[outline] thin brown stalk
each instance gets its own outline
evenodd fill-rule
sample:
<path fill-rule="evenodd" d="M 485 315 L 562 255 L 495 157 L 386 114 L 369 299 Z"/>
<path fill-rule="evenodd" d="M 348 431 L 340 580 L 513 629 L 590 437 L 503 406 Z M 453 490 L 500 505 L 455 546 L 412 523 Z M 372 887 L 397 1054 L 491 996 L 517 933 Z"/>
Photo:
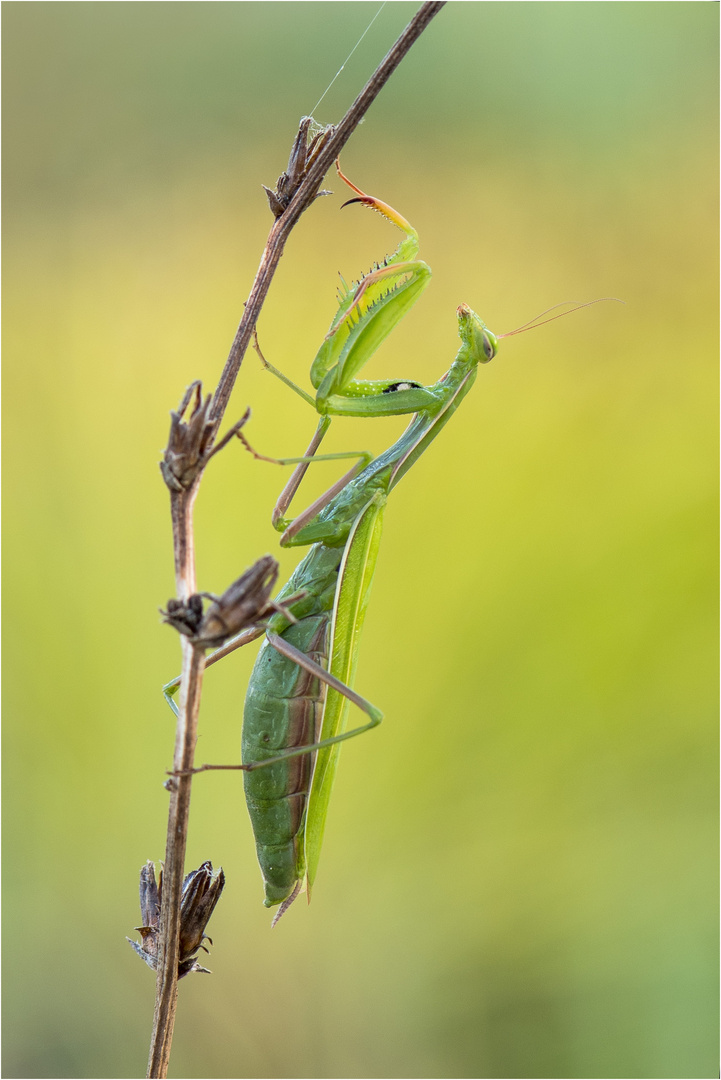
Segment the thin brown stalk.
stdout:
<path fill-rule="evenodd" d="M 177 1000 L 180 911 L 195 746 L 205 654 L 204 647 L 182 638 L 183 659 L 179 708 L 174 757 L 174 774 L 170 782 L 170 800 L 160 916 L 155 1010 L 147 1076 L 167 1077 Z M 248 300 L 206 418 L 216 436 L 245 353 L 288 236 L 302 214 L 315 199 L 324 176 L 386 82 L 434 16 L 440 11 L 445 2 L 424 2 L 335 129 L 327 132 L 292 198 L 284 208 L 275 207 L 278 215 L 272 226 Z M 170 489 L 177 596 L 183 601 L 196 592 L 192 518 L 193 507 L 204 465 L 210 457 L 209 443 L 201 440 L 198 472 L 187 487 L 183 486 L 184 477 L 178 468 L 163 470 Z M 196 401 L 201 404 L 199 387 Z"/>
<path fill-rule="evenodd" d="M 192 774 L 188 773 L 171 779 L 159 936 L 158 967 L 153 1025 L 147 1073 L 148 1077 L 167 1077 L 177 1001 L 180 924 L 180 911 L 192 781 Z M 176 734 L 173 769 L 177 773 L 192 770 L 193 766 L 203 674 L 205 663 L 205 650 L 181 636 L 182 662 L 179 710 Z M 171 510 L 177 595 L 185 600 L 196 591 L 193 533 L 193 507 L 199 484 L 199 477 L 189 490 L 171 493 Z"/>
<path fill-rule="evenodd" d="M 180 956 L 180 905 L 184 875 L 185 854 L 190 806 L 192 775 L 178 775 L 172 779 L 163 881 L 156 994 L 152 1036 L 148 1066 L 148 1077 L 166 1077 L 170 1056 L 177 1001 L 178 971 Z M 183 720 L 182 738 L 176 741 L 174 772 L 188 772 L 193 766 L 205 654 L 204 649 L 183 639 L 183 663 L 181 679 L 180 716 Z"/>

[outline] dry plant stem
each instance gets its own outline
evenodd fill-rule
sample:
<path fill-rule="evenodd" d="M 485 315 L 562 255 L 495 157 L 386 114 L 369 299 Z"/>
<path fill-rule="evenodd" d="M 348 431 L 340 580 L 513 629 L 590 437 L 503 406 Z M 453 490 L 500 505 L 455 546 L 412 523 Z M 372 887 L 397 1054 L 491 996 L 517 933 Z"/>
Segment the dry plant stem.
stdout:
<path fill-rule="evenodd" d="M 180 908 L 192 775 L 202 677 L 205 664 L 204 650 L 183 639 L 183 663 L 173 771 L 189 774 L 173 777 L 170 802 L 159 933 L 158 969 L 154 1018 L 147 1077 L 167 1077 L 177 998 Z M 216 435 L 263 303 L 290 232 L 302 214 L 315 199 L 324 176 L 384 85 L 433 17 L 446 2 L 424 2 L 321 149 L 290 202 L 271 229 L 251 291 L 212 402 L 211 417 Z M 193 547 L 192 510 L 202 471 L 189 489 L 171 494 L 177 597 L 186 600 L 196 589 Z"/>
<path fill-rule="evenodd" d="M 170 798 L 159 933 L 158 968 L 154 1017 L 147 1076 L 152 1077 L 166 1077 L 169 1062 L 177 1001 L 180 913 L 192 779 L 192 774 L 173 777 Z M 174 772 L 183 772 L 193 768 L 203 671 L 205 664 L 205 650 L 181 636 L 182 663 L 179 714 L 177 723 L 173 766 Z M 176 589 L 179 598 L 187 599 L 196 589 L 193 536 L 193 507 L 199 484 L 197 480 L 188 490 L 171 493 L 171 511 L 175 560 Z"/>

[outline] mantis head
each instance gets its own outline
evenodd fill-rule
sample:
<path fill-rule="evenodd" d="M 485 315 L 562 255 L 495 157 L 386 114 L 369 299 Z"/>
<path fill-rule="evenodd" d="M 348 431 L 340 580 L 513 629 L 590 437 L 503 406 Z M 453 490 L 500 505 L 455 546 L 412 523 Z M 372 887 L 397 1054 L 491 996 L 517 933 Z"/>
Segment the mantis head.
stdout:
<path fill-rule="evenodd" d="M 486 326 L 479 316 L 465 304 L 461 304 L 457 310 L 459 333 L 461 340 L 473 359 L 478 363 L 487 363 L 496 355 L 498 344 L 497 337 Z"/>
<path fill-rule="evenodd" d="M 541 318 L 556 308 L 566 306 L 567 302 L 557 305 L 542 312 L 533 319 L 512 331 L 502 334 L 495 335 L 488 329 L 480 318 L 466 304 L 461 304 L 457 310 L 460 336 L 464 346 L 469 352 L 471 359 L 478 363 L 489 362 L 496 354 L 499 340 L 540 326 L 569 314 L 573 311 L 601 302 L 608 301 L 624 302 L 617 298 L 605 297 L 582 303 L 577 303 L 568 311 L 563 312 L 548 319 Z"/>

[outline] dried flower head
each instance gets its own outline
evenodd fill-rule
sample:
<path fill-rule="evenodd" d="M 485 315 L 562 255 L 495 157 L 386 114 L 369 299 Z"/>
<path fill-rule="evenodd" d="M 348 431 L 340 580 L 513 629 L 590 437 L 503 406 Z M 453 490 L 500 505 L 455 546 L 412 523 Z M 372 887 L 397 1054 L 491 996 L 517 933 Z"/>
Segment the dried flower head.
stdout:
<path fill-rule="evenodd" d="M 192 972 L 211 973 L 197 962 L 197 950 L 208 951 L 203 942 L 207 940 L 212 944 L 212 940 L 205 934 L 205 930 L 224 887 L 225 880 L 222 868 L 214 873 L 211 862 L 207 861 L 186 876 L 183 885 L 180 922 L 178 979 Z M 127 938 L 134 950 L 153 970 L 157 970 L 157 961 L 160 909 L 162 894 L 162 871 L 157 885 L 154 864 L 149 860 L 140 871 L 140 901 L 142 926 L 134 928 L 142 935 L 141 945 Z"/>
<path fill-rule="evenodd" d="M 169 600 L 166 609 L 161 611 L 165 621 L 196 644 L 205 647 L 216 647 L 244 629 L 258 623 L 277 609 L 269 599 L 278 575 L 279 565 L 271 555 L 260 558 L 219 597 L 204 593 L 193 594 L 185 601 L 174 599 Z M 203 612 L 203 597 L 210 599 L 212 604 Z"/>

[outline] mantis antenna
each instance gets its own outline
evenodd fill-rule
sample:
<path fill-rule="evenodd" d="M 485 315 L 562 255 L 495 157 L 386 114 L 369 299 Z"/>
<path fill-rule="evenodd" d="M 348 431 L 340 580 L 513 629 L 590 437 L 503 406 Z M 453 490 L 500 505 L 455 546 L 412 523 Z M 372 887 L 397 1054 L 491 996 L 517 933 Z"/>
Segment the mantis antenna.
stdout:
<path fill-rule="evenodd" d="M 540 313 L 532 319 L 512 331 L 495 335 L 497 339 L 505 338 L 546 324 L 585 307 L 601 302 L 609 301 L 626 303 L 618 298 L 605 297 L 586 302 L 580 302 L 566 301 L 552 306 Z M 559 307 L 565 306 L 569 303 L 574 303 L 575 306 L 564 312 L 538 323 L 537 321 L 549 312 Z"/>
<path fill-rule="evenodd" d="M 384 0 L 379 8 L 345 60 L 311 111 L 310 115 L 312 116 L 344 69 L 349 60 L 357 49 L 385 6 L 388 0 Z"/>

